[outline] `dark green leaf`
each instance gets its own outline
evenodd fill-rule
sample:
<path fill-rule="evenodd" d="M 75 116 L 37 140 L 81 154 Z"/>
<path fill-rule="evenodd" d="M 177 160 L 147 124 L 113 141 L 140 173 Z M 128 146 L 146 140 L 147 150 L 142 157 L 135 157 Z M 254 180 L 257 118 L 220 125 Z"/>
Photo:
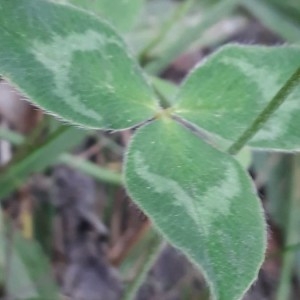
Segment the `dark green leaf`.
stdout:
<path fill-rule="evenodd" d="M 157 105 L 152 91 L 143 77 L 138 66 L 127 53 L 125 45 L 119 36 L 105 23 L 101 22 L 99 18 L 74 7 L 54 3 L 42 0 L 3 0 L 0 4 L 0 74 L 21 90 L 32 102 L 50 112 L 61 117 L 70 122 L 93 128 L 119 129 L 130 127 L 152 117 Z"/>
<path fill-rule="evenodd" d="M 175 110 L 178 115 L 192 122 L 205 129 L 213 132 L 230 141 L 235 141 L 247 129 L 300 65 L 300 47 L 272 47 L 242 46 L 232 45 L 223 48 L 211 57 L 199 67 L 194 70 L 184 83 L 178 95 Z M 300 137 L 298 129 L 300 125 L 300 87 L 295 90 L 267 122 L 263 128 L 256 134 L 249 144 L 254 147 L 284 150 L 295 150 L 300 149 Z"/>
<path fill-rule="evenodd" d="M 265 226 L 261 206 L 248 176 L 233 158 L 215 149 L 172 120 L 163 119 L 140 129 L 134 137 L 127 154 L 125 172 L 125 182 L 132 199 L 146 212 L 157 227 L 170 242 L 181 250 L 202 269 L 209 283 L 215 299 L 228 299 L 232 300 L 239 299 L 256 277 L 264 257 L 265 241 Z"/>

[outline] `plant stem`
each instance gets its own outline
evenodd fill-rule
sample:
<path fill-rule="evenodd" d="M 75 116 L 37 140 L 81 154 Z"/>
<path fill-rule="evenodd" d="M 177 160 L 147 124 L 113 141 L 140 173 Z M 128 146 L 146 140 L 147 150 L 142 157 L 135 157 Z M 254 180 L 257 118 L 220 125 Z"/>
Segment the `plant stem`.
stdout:
<path fill-rule="evenodd" d="M 54 162 L 57 156 L 73 147 L 82 141 L 86 134 L 86 132 L 75 128 L 76 127 L 61 126 L 54 132 L 49 135 L 43 142 L 37 141 L 33 145 L 29 151 L 19 152 L 19 156 L 12 160 L 7 164 L 0 168 L 0 198 L 5 197 L 24 182 L 29 175 L 35 172 L 39 172 Z M 21 145 L 20 150 L 22 150 L 23 145 Z"/>
<path fill-rule="evenodd" d="M 83 172 L 87 174 L 100 181 L 112 184 L 119 185 L 123 185 L 122 177 L 120 173 L 112 171 L 108 169 L 99 167 L 99 166 L 91 162 L 84 159 L 82 159 L 70 154 L 64 153 L 57 156 L 57 162 L 66 164 Z M 24 136 L 9 129 L 0 129 L 0 139 L 8 140 L 10 142 L 14 145 L 21 145 L 25 140 Z M 101 139 L 106 137 L 102 136 Z M 110 142 L 109 138 L 107 142 Z M 115 146 L 119 147 L 118 145 Z"/>
<path fill-rule="evenodd" d="M 125 294 L 123 299 L 126 300 L 134 300 L 136 297 L 138 291 L 141 286 L 145 280 L 146 277 L 151 268 L 157 259 L 159 254 L 160 254 L 162 247 L 164 243 L 158 235 L 156 235 L 153 239 L 152 243 L 146 255 L 147 255 L 143 265 L 135 279 L 129 286 Z"/>
<path fill-rule="evenodd" d="M 59 156 L 58 158 L 58 162 L 66 164 L 83 172 L 93 177 L 94 178 L 106 183 L 108 183 L 116 185 L 122 185 L 123 183 L 122 177 L 120 173 L 114 172 L 108 169 L 104 168 L 101 167 L 87 160 L 68 154 L 67 155 L 66 153 Z"/>
<path fill-rule="evenodd" d="M 285 246 L 290 244 L 294 244 L 299 243 L 299 235 L 300 213 L 300 191 L 299 187 L 300 173 L 300 155 L 298 154 L 291 157 L 292 163 L 291 170 L 292 176 L 290 186 L 291 192 L 288 200 L 288 215 L 287 224 L 285 230 Z M 276 300 L 285 300 L 290 298 L 291 288 L 291 282 L 294 266 L 296 251 L 288 251 L 284 253 L 283 258 L 282 267 L 279 286 L 277 292 Z"/>
<path fill-rule="evenodd" d="M 253 122 L 236 141 L 229 148 L 227 152 L 233 155 L 237 154 L 246 144 L 250 140 L 251 140 L 256 133 L 261 129 L 270 118 L 273 114 L 284 102 L 300 83 L 300 68 L 298 68 L 295 73 L 291 76 L 285 84 L 257 117 Z"/>
<path fill-rule="evenodd" d="M 2 139 L 8 141 L 14 145 L 20 146 L 25 140 L 24 136 L 16 132 L 6 128 L 0 128 L 0 139 Z"/>
<path fill-rule="evenodd" d="M 170 18 L 163 24 L 160 30 L 156 36 L 152 39 L 140 53 L 138 56 L 140 62 L 142 66 L 146 63 L 151 52 L 161 41 L 163 41 L 170 31 L 175 24 L 189 11 L 190 7 L 194 4 L 195 0 L 186 0 L 179 4 L 172 14 Z"/>
<path fill-rule="evenodd" d="M 281 251 L 276 251 L 272 253 L 269 254 L 266 259 L 268 259 L 268 260 L 283 256 L 287 253 L 292 252 L 296 252 L 300 250 L 300 242 L 294 244 L 285 246 Z"/>

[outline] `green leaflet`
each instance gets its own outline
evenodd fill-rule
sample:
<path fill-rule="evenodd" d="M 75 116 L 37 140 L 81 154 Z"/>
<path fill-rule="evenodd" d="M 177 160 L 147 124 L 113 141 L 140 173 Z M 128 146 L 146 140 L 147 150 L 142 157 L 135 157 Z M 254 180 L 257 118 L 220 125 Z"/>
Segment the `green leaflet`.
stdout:
<path fill-rule="evenodd" d="M 260 203 L 255 194 L 249 178 L 240 166 L 232 157 L 213 148 L 170 119 L 164 119 L 139 129 L 130 145 L 126 160 L 125 175 L 125 184 L 134 201 L 148 214 L 157 227 L 171 243 L 180 249 L 203 270 L 210 285 L 215 299 L 222 300 L 238 300 L 257 276 L 258 270 L 263 260 L 266 241 L 264 220 Z"/>
<path fill-rule="evenodd" d="M 87 10 L 97 14 L 104 18 L 108 20 L 120 31 L 125 32 L 129 30 L 133 27 L 137 20 L 140 12 L 143 6 L 144 0 L 69 0 L 69 2 L 74 4 Z M 61 0 L 55 0 L 58 1 L 63 1 Z"/>
<path fill-rule="evenodd" d="M 122 40 L 107 24 L 102 22 L 95 16 L 73 7 L 40 0 L 1 0 L 0 5 L 0 74 L 22 90 L 32 102 L 50 112 L 71 122 L 91 128 L 120 129 L 130 127 L 152 117 L 157 106 L 153 93 L 145 80 L 139 67 L 131 58 L 126 51 L 126 47 Z"/>
<path fill-rule="evenodd" d="M 255 119 L 300 65 L 300 47 L 263 47 L 251 46 L 243 47 L 234 45 L 225 47 L 212 56 L 202 65 L 194 70 L 184 83 L 178 95 L 175 110 L 178 115 L 190 121 L 231 141 L 235 141 Z M 300 125 L 300 86 L 290 96 L 274 114 L 265 125 L 254 137 L 249 144 L 254 147 L 287 150 L 295 150 L 300 149 L 300 137 L 298 129 Z"/>

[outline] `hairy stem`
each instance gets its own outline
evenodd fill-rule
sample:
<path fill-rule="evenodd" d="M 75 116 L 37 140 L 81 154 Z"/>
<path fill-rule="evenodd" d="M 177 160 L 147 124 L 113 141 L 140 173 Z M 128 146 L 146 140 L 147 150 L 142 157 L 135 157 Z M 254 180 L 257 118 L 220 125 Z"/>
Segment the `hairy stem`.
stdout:
<path fill-rule="evenodd" d="M 227 152 L 233 155 L 237 154 L 247 143 L 248 141 L 252 139 L 255 134 L 261 129 L 274 113 L 284 102 L 300 83 L 300 68 L 298 68 L 295 73 L 291 76 L 285 84 L 257 117 L 253 122 L 236 141 L 229 148 Z"/>

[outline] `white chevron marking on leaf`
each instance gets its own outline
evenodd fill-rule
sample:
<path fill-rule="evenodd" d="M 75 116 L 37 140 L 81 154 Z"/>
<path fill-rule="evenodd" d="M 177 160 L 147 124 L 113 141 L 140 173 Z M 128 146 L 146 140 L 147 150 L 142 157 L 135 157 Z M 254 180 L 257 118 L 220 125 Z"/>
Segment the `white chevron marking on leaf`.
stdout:
<path fill-rule="evenodd" d="M 173 180 L 151 172 L 142 156 L 142 152 L 136 152 L 134 156 L 135 164 L 135 169 L 138 175 L 146 181 L 158 194 L 171 194 L 175 200 L 174 205 L 181 206 L 185 209 L 190 216 L 204 235 L 208 235 L 212 224 L 221 215 L 226 216 L 230 214 L 231 200 L 240 194 L 239 176 L 233 165 L 229 164 L 225 165 L 224 179 L 213 186 L 207 189 L 203 195 L 193 195 L 193 187 L 191 187 L 191 191 L 187 191 L 182 188 L 179 183 Z"/>
<path fill-rule="evenodd" d="M 68 75 L 72 62 L 73 54 L 77 51 L 99 51 L 107 41 L 105 39 L 101 34 L 92 30 L 88 30 L 87 32 L 81 33 L 74 33 L 67 36 L 54 36 L 50 43 L 46 43 L 39 41 L 34 41 L 31 51 L 39 62 L 41 62 L 47 69 L 51 71 L 54 77 L 55 88 L 54 93 L 66 103 L 70 105 L 72 109 L 81 114 L 94 119 L 99 120 L 99 113 L 97 113 L 88 107 L 80 100 L 78 96 L 73 94 Z"/>

